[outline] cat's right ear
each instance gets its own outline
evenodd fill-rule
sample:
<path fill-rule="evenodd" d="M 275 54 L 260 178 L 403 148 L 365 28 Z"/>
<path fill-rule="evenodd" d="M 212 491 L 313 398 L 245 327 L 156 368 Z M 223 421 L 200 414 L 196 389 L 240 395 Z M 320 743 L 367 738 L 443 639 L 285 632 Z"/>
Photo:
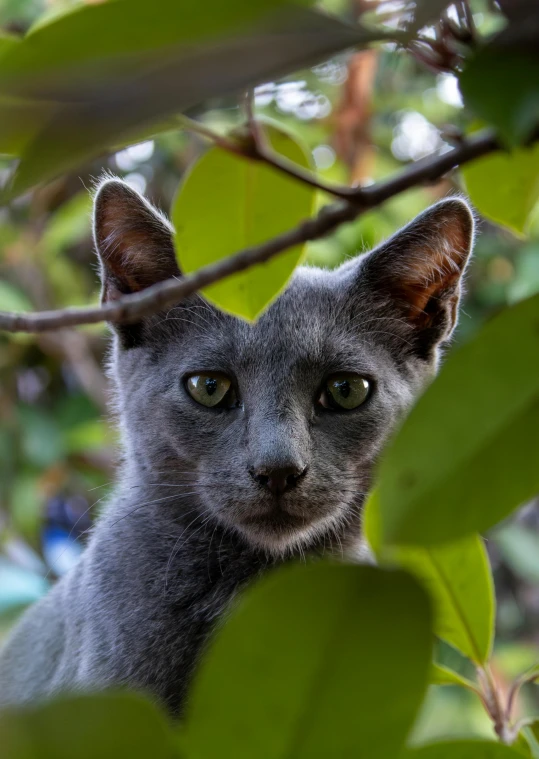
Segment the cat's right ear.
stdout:
<path fill-rule="evenodd" d="M 94 197 L 94 239 L 101 266 L 102 302 L 114 301 L 123 295 L 139 291 L 166 279 L 180 275 L 173 244 L 173 230 L 168 220 L 141 195 L 120 179 L 108 178 L 101 182 Z"/>
<path fill-rule="evenodd" d="M 359 272 L 360 295 L 378 308 L 377 320 L 387 320 L 384 330 L 389 334 L 393 330 L 404 329 L 405 344 L 423 358 L 431 358 L 433 349 L 448 339 L 456 325 L 462 278 L 472 249 L 474 237 L 474 216 L 468 204 L 458 196 L 440 201 L 429 208 L 379 247 L 358 261 L 345 264 L 342 271 Z"/>

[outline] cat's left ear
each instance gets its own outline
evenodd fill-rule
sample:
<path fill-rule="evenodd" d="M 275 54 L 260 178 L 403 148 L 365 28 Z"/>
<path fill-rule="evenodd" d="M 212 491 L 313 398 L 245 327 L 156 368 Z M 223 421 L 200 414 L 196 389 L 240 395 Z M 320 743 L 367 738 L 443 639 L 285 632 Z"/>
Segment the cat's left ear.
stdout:
<path fill-rule="evenodd" d="M 101 264 L 102 302 L 118 299 L 121 295 L 137 292 L 159 282 L 180 274 L 176 260 L 173 242 L 173 230 L 168 220 L 141 195 L 120 179 L 107 177 L 98 187 L 94 200 L 94 240 Z"/>
<path fill-rule="evenodd" d="M 435 345 L 447 339 L 456 325 L 461 288 L 461 281 L 473 246 L 474 234 L 474 217 L 468 204 L 460 198 L 454 197 L 439 202 L 428 209 L 386 242 L 366 256 L 361 264 L 361 284 L 376 296 L 379 307 L 391 309 L 412 328 L 418 346 L 422 346 L 426 352 Z"/>

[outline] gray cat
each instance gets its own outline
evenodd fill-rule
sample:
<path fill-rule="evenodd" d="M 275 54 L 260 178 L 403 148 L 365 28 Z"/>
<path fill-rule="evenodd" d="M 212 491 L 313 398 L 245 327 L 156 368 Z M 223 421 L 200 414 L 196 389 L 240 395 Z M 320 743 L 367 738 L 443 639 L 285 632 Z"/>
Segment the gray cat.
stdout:
<path fill-rule="evenodd" d="M 173 714 L 179 714 L 197 657 L 207 638 L 239 589 L 274 564 L 307 554 L 358 555 L 361 549 L 360 514 L 376 460 L 391 430 L 437 368 L 441 348 L 455 326 L 463 272 L 473 243 L 474 218 L 464 200 L 452 197 L 432 207 L 379 248 L 330 272 L 306 267 L 297 270 L 288 288 L 254 325 L 222 313 L 198 296 L 137 324 L 116 327 L 110 367 L 124 447 L 124 459 L 115 493 L 97 523 L 81 560 L 18 624 L 0 656 L 0 701 L 6 704 L 38 699 L 63 691 L 127 685 L 150 693 Z M 94 238 L 99 256 L 105 302 L 178 274 L 169 221 L 120 180 L 107 179 L 100 185 L 95 198 Z"/>

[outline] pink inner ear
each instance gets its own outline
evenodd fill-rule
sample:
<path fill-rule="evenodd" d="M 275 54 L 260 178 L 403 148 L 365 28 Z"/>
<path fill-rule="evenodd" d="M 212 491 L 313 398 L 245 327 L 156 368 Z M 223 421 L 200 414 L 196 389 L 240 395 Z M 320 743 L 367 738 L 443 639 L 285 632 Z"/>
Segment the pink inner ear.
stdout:
<path fill-rule="evenodd" d="M 159 282 L 180 274 L 176 261 L 172 238 L 172 229 L 166 220 L 143 198 L 119 180 L 112 180 L 103 184 L 96 197 L 95 210 L 95 235 L 98 251 L 103 263 L 103 300 L 115 300 L 123 294 L 137 292 Z"/>
<path fill-rule="evenodd" d="M 397 278 L 392 288 L 396 297 L 410 306 L 407 317 L 418 326 L 424 327 L 428 326 L 433 317 L 428 305 L 433 299 L 439 299 L 443 294 L 452 311 L 455 311 L 458 300 L 458 285 L 467 261 L 470 243 L 467 229 L 460 224 L 453 221 L 440 224 L 436 234 L 423 245 L 418 241 L 417 247 L 401 275 Z M 452 299 L 452 292 L 456 293 Z"/>

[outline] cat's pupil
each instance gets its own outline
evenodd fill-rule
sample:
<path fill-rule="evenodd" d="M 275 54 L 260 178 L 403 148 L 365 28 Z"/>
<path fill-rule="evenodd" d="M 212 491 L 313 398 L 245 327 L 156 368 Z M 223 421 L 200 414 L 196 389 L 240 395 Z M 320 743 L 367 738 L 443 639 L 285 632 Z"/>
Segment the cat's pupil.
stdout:
<path fill-rule="evenodd" d="M 207 395 L 211 396 L 216 392 L 217 388 L 217 380 L 214 378 L 207 378 L 205 382 L 205 387 L 207 394 Z"/>
<path fill-rule="evenodd" d="M 335 386 L 338 391 L 342 397 L 346 399 L 350 394 L 351 390 L 350 383 L 346 380 L 342 380 L 344 381 L 339 381 L 335 382 Z"/>

